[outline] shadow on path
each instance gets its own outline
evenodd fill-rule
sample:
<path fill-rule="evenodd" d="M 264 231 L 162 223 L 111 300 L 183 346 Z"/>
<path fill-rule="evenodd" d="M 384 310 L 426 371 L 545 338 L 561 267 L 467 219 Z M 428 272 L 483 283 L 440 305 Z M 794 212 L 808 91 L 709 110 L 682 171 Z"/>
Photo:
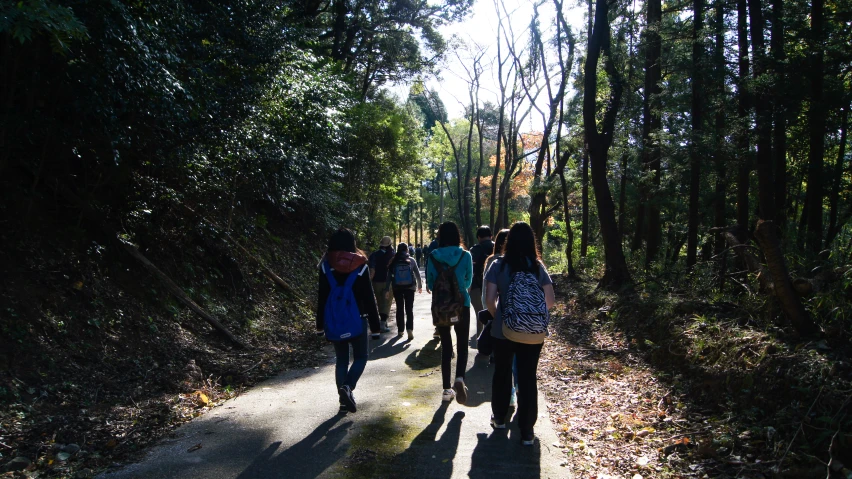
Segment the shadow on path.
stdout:
<path fill-rule="evenodd" d="M 376 345 L 377 341 L 371 340 L 370 347 L 370 352 L 369 359 L 372 360 L 387 358 L 406 351 L 412 346 L 405 336 L 397 337 L 395 331 L 390 338 L 380 344 Z"/>
<path fill-rule="evenodd" d="M 350 421 L 337 425 L 347 414 L 339 413 L 318 426 L 313 432 L 299 442 L 275 455 L 281 445 L 281 441 L 274 442 L 256 457 L 251 464 L 239 475 L 238 479 L 294 477 L 316 477 L 345 456 L 346 448 L 338 448 L 353 423 Z"/>
<path fill-rule="evenodd" d="M 411 352 L 405 359 L 405 364 L 416 371 L 432 369 L 441 366 L 441 356 L 440 341 L 434 337 L 422 347 Z"/>
<path fill-rule="evenodd" d="M 407 478 L 428 477 L 448 478 L 453 476 L 453 462 L 458 450 L 461 432 L 462 422 L 465 416 L 464 411 L 457 411 L 448 422 L 442 435 L 438 439 L 438 433 L 444 423 L 449 403 L 442 403 L 434 414 L 431 422 L 413 440 L 407 450 L 388 461 L 392 469 L 387 472 L 386 477 L 403 477 Z"/>
<path fill-rule="evenodd" d="M 490 433 L 477 433 L 477 444 L 473 452 L 471 460 L 471 467 L 467 477 L 474 479 L 489 479 L 507 477 L 539 478 L 540 474 L 541 445 L 539 440 L 531 447 L 525 447 L 518 444 L 520 435 L 516 427 L 506 430 L 496 430 Z M 501 464 L 495 468 L 493 464 Z"/>

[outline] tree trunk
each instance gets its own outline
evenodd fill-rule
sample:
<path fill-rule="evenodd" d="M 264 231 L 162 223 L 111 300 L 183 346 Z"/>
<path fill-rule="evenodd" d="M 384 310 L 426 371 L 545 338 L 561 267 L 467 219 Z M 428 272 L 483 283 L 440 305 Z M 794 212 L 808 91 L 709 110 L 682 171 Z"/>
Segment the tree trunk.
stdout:
<path fill-rule="evenodd" d="M 749 135 L 750 125 L 749 117 L 750 103 L 750 95 L 748 89 L 748 82 L 750 66 L 748 52 L 748 21 L 746 0 L 737 0 L 737 10 L 738 66 L 739 64 L 737 83 L 738 111 L 737 139 L 736 146 L 740 161 L 737 177 L 737 199 L 736 218 L 740 233 L 746 235 L 749 225 L 749 196 L 751 165 L 751 159 Z M 745 241 L 745 237 L 741 237 L 739 241 Z"/>
<path fill-rule="evenodd" d="M 584 71 L 583 125 L 588 148 L 592 179 L 605 253 L 605 272 L 598 286 L 616 291 L 631 281 L 624 255 L 615 217 L 615 207 L 607 180 L 607 154 L 612 142 L 617 112 L 620 105 L 622 90 L 621 79 L 612 62 L 610 48 L 610 28 L 608 16 L 609 4 L 605 1 L 597 1 L 596 6 L 593 34 L 590 38 Z M 599 132 L 596 120 L 597 68 L 601 53 L 605 54 L 605 70 L 609 78 L 610 86 L 610 96 L 602 123 L 602 131 Z"/>
<path fill-rule="evenodd" d="M 838 224 L 838 217 L 839 197 L 843 172 L 844 160 L 847 137 L 848 117 L 849 107 L 844 107 L 842 111 L 841 118 L 840 141 L 838 154 L 834 169 L 832 190 L 831 191 L 829 201 L 829 222 L 828 231 L 826 237 L 826 246 L 830 245 L 839 231 Z"/>
<path fill-rule="evenodd" d="M 823 45 L 823 18 L 824 0 L 813 0 L 811 8 L 811 48 L 812 63 L 808 74 L 811 86 L 810 105 L 808 114 L 809 134 L 810 143 L 808 159 L 806 204 L 807 210 L 807 226 L 806 241 L 808 249 L 817 254 L 822 249 L 823 207 L 823 191 L 824 139 L 826 122 L 823 101 L 823 60 L 824 54 Z"/>
<path fill-rule="evenodd" d="M 704 51 L 702 28 L 703 30 L 704 0 L 693 0 L 692 75 L 692 126 L 690 149 L 690 186 L 688 212 L 687 252 L 686 264 L 688 269 L 692 269 L 697 261 L 699 201 L 700 197 L 700 150 L 703 114 L 702 108 L 703 82 L 703 61 Z"/>
<path fill-rule="evenodd" d="M 586 257 L 587 253 L 589 236 L 589 158 L 588 145 L 585 146 L 582 161 L 582 191 L 581 236 L 580 257 Z"/>
<path fill-rule="evenodd" d="M 716 174 L 714 193 L 714 228 L 723 228 L 726 224 L 726 211 L 727 169 L 725 149 L 726 128 L 724 102 L 726 91 L 725 82 L 726 78 L 725 45 L 724 2 L 718 1 L 715 7 L 715 19 L 714 23 L 715 35 L 714 60 L 715 68 L 716 104 L 714 142 L 714 154 Z M 723 252 L 725 247 L 724 240 L 721 236 L 717 236 L 714 248 L 714 253 L 718 261 L 719 290 L 723 292 L 725 281 L 726 256 Z"/>
<path fill-rule="evenodd" d="M 787 96 L 783 87 L 786 83 L 786 74 L 785 67 L 786 55 L 784 49 L 784 33 L 783 0 L 772 0 L 771 49 L 775 76 L 774 83 L 774 124 L 772 144 L 772 149 L 774 172 L 775 223 L 781 233 L 785 230 L 787 219 L 787 175 L 786 156 L 787 152 L 786 141 Z"/>
<path fill-rule="evenodd" d="M 642 199 L 638 208 L 637 217 L 636 235 L 634 239 L 634 246 L 637 250 L 641 245 L 644 216 L 647 210 L 646 256 L 645 265 L 649 266 L 656 258 L 660 247 L 662 232 L 659 203 L 651 198 L 656 195 L 661 179 L 661 168 L 659 140 L 658 136 L 661 126 L 660 104 L 661 82 L 661 39 L 659 29 L 662 17 L 661 0 L 649 0 L 647 6 L 647 27 L 644 33 L 646 37 L 645 78 L 643 105 L 643 141 L 642 154 L 644 167 L 651 172 L 651 186 L 644 185 Z"/>
<path fill-rule="evenodd" d="M 772 130 L 771 126 L 772 118 L 768 92 L 766 86 L 760 84 L 760 79 L 767 70 L 767 61 L 765 53 L 764 26 L 761 0 L 748 0 L 752 46 L 752 52 L 754 61 L 753 76 L 758 87 L 755 93 L 755 128 L 757 135 L 757 165 L 759 189 L 758 194 L 760 218 L 770 221 L 774 219 L 776 215 L 774 196 L 775 189 L 772 159 L 771 144 Z"/>
<path fill-rule="evenodd" d="M 817 332 L 818 328 L 809 316 L 799 297 L 794 290 L 791 282 L 778 235 L 771 221 L 759 220 L 755 230 L 755 236 L 764 253 L 768 269 L 772 277 L 773 284 L 772 288 L 782 307 L 783 312 L 794 328 L 802 335 L 807 335 Z"/>
<path fill-rule="evenodd" d="M 567 182 L 566 182 L 564 174 L 564 168 L 559 170 L 559 174 L 562 190 L 562 202 L 564 219 L 566 224 L 567 243 L 565 253 L 568 264 L 568 271 L 569 277 L 576 277 L 576 272 L 573 266 L 573 244 L 574 238 L 573 229 L 571 225 L 570 207 L 568 200 Z M 568 157 L 568 151 L 562 154 Z M 567 163 L 567 157 L 564 162 Z"/>

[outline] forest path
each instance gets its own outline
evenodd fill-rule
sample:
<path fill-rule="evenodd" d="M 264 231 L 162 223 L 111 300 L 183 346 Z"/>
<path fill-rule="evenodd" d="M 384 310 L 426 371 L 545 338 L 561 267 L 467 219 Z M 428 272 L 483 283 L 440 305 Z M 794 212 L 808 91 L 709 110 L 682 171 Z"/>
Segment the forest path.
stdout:
<path fill-rule="evenodd" d="M 467 378 L 469 397 L 466 405 L 441 402 L 440 344 L 432 335 L 430 296 L 424 292 L 415 297 L 415 338 L 410 343 L 405 336 L 397 339 L 395 322 L 391 320 L 391 333 L 385 333 L 380 340 L 371 341 L 370 360 L 355 392 L 359 412 L 353 414 L 339 413 L 334 380 L 334 353 L 330 346 L 325 349 L 324 364 L 318 367 L 291 371 L 267 381 L 176 430 L 174 435 L 153 447 L 141 462 L 101 475 L 107 479 L 200 477 L 217 478 L 345 478 L 349 477 L 392 478 L 439 477 L 501 478 L 569 477 L 568 471 L 559 465 L 565 455 L 553 444 L 558 442 L 542 393 L 539 398 L 539 418 L 536 425 L 537 443 L 532 447 L 521 446 L 516 421 L 510 422 L 508 430 L 496 431 L 489 427 L 492 367 L 486 357 L 477 357 L 474 349 L 469 356 Z"/>

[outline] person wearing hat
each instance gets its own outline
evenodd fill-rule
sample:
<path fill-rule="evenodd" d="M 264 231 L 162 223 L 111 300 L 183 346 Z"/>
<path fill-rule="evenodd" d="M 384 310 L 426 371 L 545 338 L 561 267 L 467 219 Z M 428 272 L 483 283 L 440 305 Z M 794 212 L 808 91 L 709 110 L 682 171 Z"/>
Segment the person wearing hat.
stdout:
<path fill-rule="evenodd" d="M 391 247 L 391 237 L 385 236 L 381 239 L 379 249 L 375 251 L 370 255 L 368 263 L 372 282 L 381 321 L 381 332 L 389 332 L 390 330 L 387 324 L 391 305 L 393 297 L 388 278 L 388 269 L 395 256 L 394 248 Z"/>

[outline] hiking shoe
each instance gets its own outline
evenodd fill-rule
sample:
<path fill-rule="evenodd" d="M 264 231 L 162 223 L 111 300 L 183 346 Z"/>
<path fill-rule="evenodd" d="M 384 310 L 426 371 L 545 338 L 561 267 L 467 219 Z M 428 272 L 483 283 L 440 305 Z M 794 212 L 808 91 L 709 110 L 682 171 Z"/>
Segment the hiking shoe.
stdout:
<path fill-rule="evenodd" d="M 408 341 L 412 341 L 414 339 L 413 330 L 409 329 L 407 330 L 408 340 Z"/>
<path fill-rule="evenodd" d="M 535 442 L 535 437 L 534 432 L 530 432 L 528 433 L 522 433 L 521 436 L 521 445 L 526 446 L 533 446 Z"/>
<path fill-rule="evenodd" d="M 341 403 L 339 409 L 340 412 L 346 412 L 348 410 L 346 405 Z"/>
<path fill-rule="evenodd" d="M 454 390 L 452 389 L 444 389 L 443 392 L 442 397 L 442 401 L 445 402 L 450 402 L 454 399 L 456 394 Z"/>
<path fill-rule="evenodd" d="M 499 422 L 492 414 L 490 423 L 492 428 L 497 429 L 506 429 L 506 425 L 505 422 Z"/>
<path fill-rule="evenodd" d="M 468 389 L 465 384 L 463 378 L 456 378 L 453 388 L 456 394 L 456 401 L 460 404 L 465 404 L 467 399 L 467 395 Z"/>
<path fill-rule="evenodd" d="M 345 406 L 347 411 L 354 413 L 357 411 L 356 405 L 353 394 L 349 386 L 345 385 L 339 388 L 338 393 L 339 391 L 340 400 L 341 404 Z"/>

